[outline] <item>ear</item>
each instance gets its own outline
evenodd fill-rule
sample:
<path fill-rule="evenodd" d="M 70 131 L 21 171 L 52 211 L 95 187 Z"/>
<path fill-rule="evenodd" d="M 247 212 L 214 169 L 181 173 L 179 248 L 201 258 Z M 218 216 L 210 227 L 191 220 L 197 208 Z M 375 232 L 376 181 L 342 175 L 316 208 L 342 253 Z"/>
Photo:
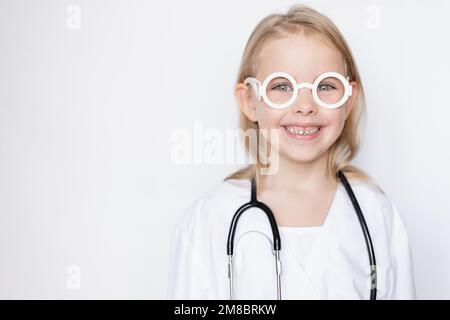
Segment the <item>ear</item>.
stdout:
<path fill-rule="evenodd" d="M 254 92 L 252 92 L 252 87 L 248 85 L 242 83 L 238 83 L 235 87 L 234 92 L 237 103 L 240 109 L 250 121 L 257 122 L 256 111 L 256 104 L 252 98 L 254 96 Z"/>
<path fill-rule="evenodd" d="M 356 102 L 357 97 L 359 92 L 359 86 L 357 82 L 353 81 L 349 83 L 352 87 L 352 94 L 349 98 L 345 106 L 345 110 L 346 114 L 345 115 L 345 119 L 347 119 L 347 118 L 351 112 Z"/>

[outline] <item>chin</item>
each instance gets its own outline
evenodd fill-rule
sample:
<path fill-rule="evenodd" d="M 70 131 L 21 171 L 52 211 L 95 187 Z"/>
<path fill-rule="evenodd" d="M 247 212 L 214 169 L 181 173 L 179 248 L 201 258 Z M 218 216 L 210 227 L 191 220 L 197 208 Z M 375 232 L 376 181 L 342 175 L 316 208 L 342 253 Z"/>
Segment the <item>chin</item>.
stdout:
<path fill-rule="evenodd" d="M 306 151 L 298 150 L 298 152 L 292 152 L 292 150 L 289 152 L 285 152 L 283 156 L 291 161 L 301 163 L 308 163 L 313 162 L 318 159 L 319 159 L 320 155 L 319 153 Z"/>

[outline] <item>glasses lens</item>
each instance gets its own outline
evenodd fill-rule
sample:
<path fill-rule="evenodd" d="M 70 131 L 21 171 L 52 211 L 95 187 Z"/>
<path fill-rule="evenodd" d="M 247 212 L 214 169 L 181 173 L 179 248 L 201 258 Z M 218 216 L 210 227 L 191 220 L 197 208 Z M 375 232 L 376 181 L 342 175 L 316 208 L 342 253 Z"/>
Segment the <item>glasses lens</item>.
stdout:
<path fill-rule="evenodd" d="M 290 80 L 284 77 L 276 77 L 269 82 L 266 89 L 266 94 L 268 98 L 272 103 L 277 104 L 283 104 L 289 101 L 293 95 L 294 91 L 293 85 Z"/>
<path fill-rule="evenodd" d="M 345 91 L 344 83 L 339 79 L 335 77 L 329 77 L 322 80 L 317 87 L 317 95 L 322 102 L 326 104 L 334 104 L 338 102 L 343 98 Z"/>

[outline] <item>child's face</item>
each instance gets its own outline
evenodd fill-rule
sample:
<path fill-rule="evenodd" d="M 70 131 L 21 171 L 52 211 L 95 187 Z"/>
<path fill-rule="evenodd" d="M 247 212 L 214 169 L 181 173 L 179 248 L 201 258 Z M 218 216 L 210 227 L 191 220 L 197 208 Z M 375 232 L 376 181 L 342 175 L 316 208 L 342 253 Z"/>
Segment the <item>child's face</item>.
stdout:
<path fill-rule="evenodd" d="M 326 109 L 319 106 L 315 101 L 309 88 L 303 88 L 299 91 L 297 99 L 288 108 L 279 110 L 268 106 L 263 99 L 259 101 L 250 86 L 238 84 L 235 92 L 237 100 L 244 114 L 252 121 L 257 121 L 260 129 L 279 129 L 279 145 L 280 157 L 287 157 L 294 161 L 309 162 L 321 157 L 337 139 L 343 130 L 345 121 L 353 106 L 358 90 L 357 83 L 351 82 L 353 93 L 344 105 L 336 109 Z M 303 82 L 313 83 L 318 76 L 325 72 L 334 71 L 346 76 L 343 58 L 338 50 L 330 47 L 322 40 L 316 37 L 300 34 L 269 41 L 263 47 L 259 56 L 257 73 L 252 76 L 263 82 L 266 77 L 274 72 L 282 71 L 291 74 L 298 83 Z M 302 124 L 306 123 L 317 123 L 320 127 L 318 134 L 309 137 L 299 136 L 288 132 L 288 127 L 300 130 Z"/>

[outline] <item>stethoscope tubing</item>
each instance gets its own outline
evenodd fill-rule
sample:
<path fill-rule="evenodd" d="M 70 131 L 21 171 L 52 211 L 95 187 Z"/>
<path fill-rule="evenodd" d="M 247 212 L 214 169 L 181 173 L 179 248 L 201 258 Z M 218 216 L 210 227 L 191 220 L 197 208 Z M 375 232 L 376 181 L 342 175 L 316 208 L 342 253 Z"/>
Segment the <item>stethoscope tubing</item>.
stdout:
<path fill-rule="evenodd" d="M 255 172 L 253 170 L 251 180 L 251 198 L 249 202 L 244 204 L 238 208 L 232 219 L 230 226 L 227 243 L 228 269 L 228 273 L 230 293 L 230 299 L 234 300 L 233 258 L 234 250 L 234 242 L 235 234 L 239 220 L 243 213 L 252 208 L 259 208 L 265 213 L 271 227 L 273 239 L 273 248 L 275 257 L 277 285 L 277 299 L 281 301 L 281 262 L 280 258 L 281 242 L 279 231 L 274 214 L 268 206 L 262 202 L 257 200 Z M 370 295 L 370 300 L 376 300 L 377 288 L 377 275 L 375 253 L 369 231 L 363 214 L 356 197 L 348 181 L 343 172 L 339 169 L 338 176 L 344 186 L 354 208 L 361 226 L 365 241 L 369 259 L 370 267 L 371 284 Z"/>

